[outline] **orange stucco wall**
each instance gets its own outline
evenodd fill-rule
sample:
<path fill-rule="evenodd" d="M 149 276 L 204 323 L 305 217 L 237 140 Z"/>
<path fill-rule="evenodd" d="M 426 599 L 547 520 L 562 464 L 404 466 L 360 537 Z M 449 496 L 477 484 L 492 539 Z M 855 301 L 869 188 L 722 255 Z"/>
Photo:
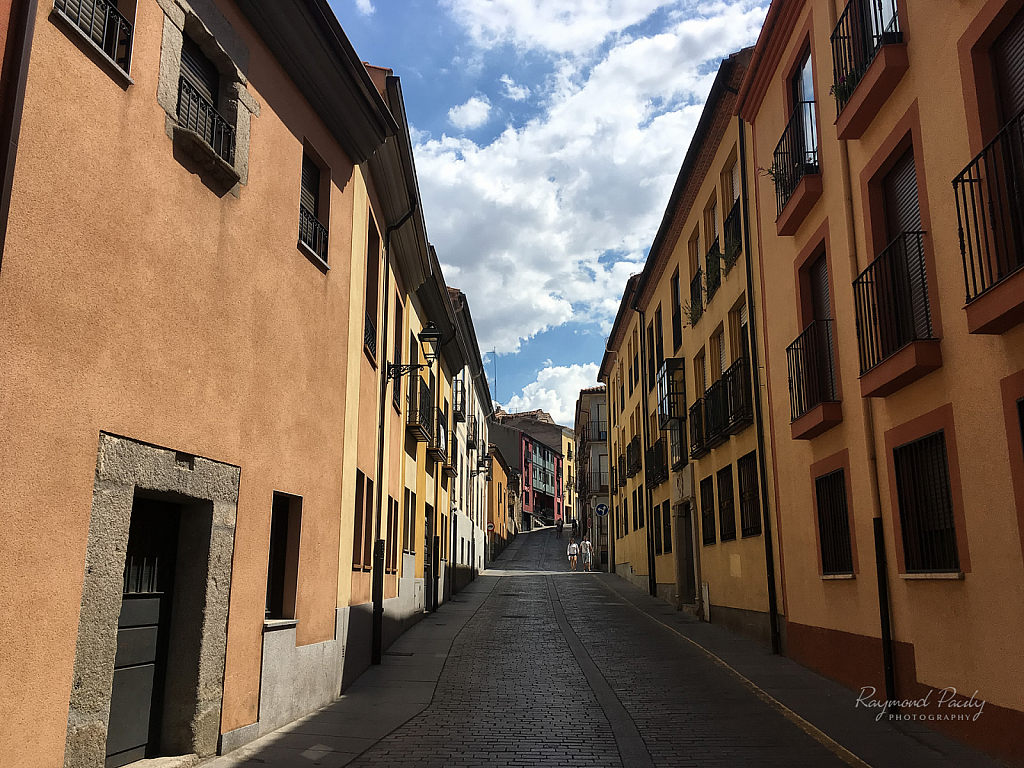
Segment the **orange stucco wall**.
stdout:
<path fill-rule="evenodd" d="M 139 0 L 131 86 L 122 88 L 49 19 L 50 3 L 39 5 L 0 291 L 0 420 L 4 424 L 0 477 L 7 534 L 0 542 L 0 675 L 8 692 L 0 704 L 0 749 L 12 766 L 54 766 L 62 760 L 98 439 L 106 431 L 241 467 L 222 723 L 225 731 L 256 720 L 272 492 L 276 490 L 302 496 L 302 535 L 297 602 L 299 644 L 333 639 L 341 527 L 351 519 L 351 490 L 345 490 L 346 444 L 351 447 L 350 304 L 362 325 L 363 231 L 352 236 L 353 211 L 368 204 L 353 165 L 230 1 L 216 3 L 250 49 L 249 91 L 262 107 L 252 121 L 248 185 L 220 198 L 176 160 L 156 95 L 163 15 L 155 0 Z M 332 168 L 330 270 L 324 274 L 296 249 L 302 141 L 307 140 Z M 376 404 L 375 378 L 369 373 L 357 379 L 360 397 Z M 358 441 L 360 466 L 372 472 L 373 444 Z M 359 415 L 370 440 L 377 434 L 375 407 Z"/>

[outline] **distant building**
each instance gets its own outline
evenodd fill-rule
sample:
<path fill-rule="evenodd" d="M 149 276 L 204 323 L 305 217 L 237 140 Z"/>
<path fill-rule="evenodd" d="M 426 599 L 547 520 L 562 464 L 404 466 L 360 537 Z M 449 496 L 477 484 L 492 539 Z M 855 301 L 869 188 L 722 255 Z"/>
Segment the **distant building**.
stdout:
<path fill-rule="evenodd" d="M 560 505 L 566 524 L 578 516 L 578 502 L 576 488 L 577 472 L 575 458 L 575 444 L 576 436 L 574 430 L 556 423 L 549 413 L 542 410 L 536 410 L 511 414 L 499 408 L 495 412 L 495 420 L 499 423 L 517 428 L 554 450 L 560 452 L 562 457 L 562 471 L 557 474 L 562 490 L 560 494 Z"/>
<path fill-rule="evenodd" d="M 581 528 L 581 532 L 589 535 L 596 551 L 596 563 L 602 570 L 607 569 L 610 562 L 609 551 L 609 523 L 612 517 L 608 511 L 610 482 L 616 470 L 609 467 L 607 401 L 606 387 L 602 385 L 581 390 L 575 412 L 575 431 L 577 438 L 576 465 L 578 469 L 576 488 L 578 492 Z M 600 516 L 597 509 L 603 505 L 606 513 Z"/>
<path fill-rule="evenodd" d="M 563 457 L 559 450 L 536 439 L 523 430 L 498 423 L 492 423 L 489 428 L 492 441 L 506 457 L 514 457 L 521 479 L 522 525 L 524 530 L 529 530 L 539 525 L 551 525 L 563 519 L 562 497 L 563 483 L 562 473 Z"/>

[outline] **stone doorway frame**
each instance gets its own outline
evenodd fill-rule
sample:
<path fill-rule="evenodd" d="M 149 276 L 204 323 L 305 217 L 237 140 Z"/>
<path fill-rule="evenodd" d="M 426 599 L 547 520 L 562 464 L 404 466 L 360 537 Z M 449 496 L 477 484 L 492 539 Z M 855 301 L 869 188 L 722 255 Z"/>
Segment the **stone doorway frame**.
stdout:
<path fill-rule="evenodd" d="M 183 579 L 187 580 L 174 598 L 172 624 L 179 626 L 177 642 L 172 635 L 172 652 L 186 667 L 177 667 L 175 680 L 168 681 L 161 747 L 184 755 L 210 756 L 216 754 L 221 719 L 229 601 L 240 472 L 241 468 L 100 432 L 67 729 L 64 768 L 103 768 L 105 757 L 124 568 L 132 509 L 137 495 L 162 499 L 182 505 L 183 519 L 179 535 L 191 539 L 193 546 L 179 546 L 177 585 Z"/>

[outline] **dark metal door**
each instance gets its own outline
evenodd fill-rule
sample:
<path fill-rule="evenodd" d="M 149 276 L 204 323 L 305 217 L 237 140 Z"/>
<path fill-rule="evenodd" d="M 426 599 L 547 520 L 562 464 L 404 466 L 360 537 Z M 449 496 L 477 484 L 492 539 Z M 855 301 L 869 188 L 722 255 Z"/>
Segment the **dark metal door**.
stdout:
<path fill-rule="evenodd" d="M 434 590 L 434 580 L 433 576 L 434 564 L 433 509 L 431 504 L 425 504 L 424 544 L 424 578 L 427 609 L 432 611 L 436 609 L 436 596 Z"/>
<path fill-rule="evenodd" d="M 132 513 L 124 573 L 122 605 L 119 617 L 113 684 L 106 748 L 105 768 L 115 768 L 153 755 L 159 746 L 159 728 L 161 716 L 168 630 L 179 517 L 179 509 L 174 505 L 136 498 Z"/>

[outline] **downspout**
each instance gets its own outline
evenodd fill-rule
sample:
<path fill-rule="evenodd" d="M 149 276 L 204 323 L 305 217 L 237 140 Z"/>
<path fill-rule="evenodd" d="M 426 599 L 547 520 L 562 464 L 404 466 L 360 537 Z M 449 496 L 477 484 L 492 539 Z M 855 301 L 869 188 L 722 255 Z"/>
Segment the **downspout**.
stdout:
<path fill-rule="evenodd" d="M 656 597 L 657 593 L 656 563 L 653 542 L 653 493 L 646 476 L 646 456 L 650 441 L 647 369 L 648 362 L 645 344 L 645 336 L 646 324 L 645 313 L 637 308 L 636 310 L 640 319 L 640 342 L 641 394 L 642 402 L 644 447 L 641 455 L 642 477 L 644 481 L 646 513 L 644 518 L 646 531 L 649 591 L 650 595 Z"/>
<path fill-rule="evenodd" d="M 870 491 L 869 496 L 872 508 L 873 530 L 883 667 L 887 702 L 897 701 L 895 677 L 888 571 L 881 505 L 880 487 L 873 402 L 870 397 L 860 397 L 867 459 Z M 839 144 L 842 167 L 842 176 L 851 273 L 856 276 L 861 272 L 857 256 L 857 231 L 855 222 L 848 142 L 840 139 Z M 829 19 L 833 29 L 837 23 L 835 7 L 829 3 Z M 898 706 L 886 706 L 885 712 L 898 713 Z"/>
<path fill-rule="evenodd" d="M 747 157 L 746 150 L 746 125 L 742 117 L 737 116 L 739 135 L 739 150 L 741 166 L 742 222 L 743 226 L 748 316 L 749 351 L 757 440 L 758 467 L 761 487 L 762 525 L 765 548 L 767 587 L 771 644 L 773 654 L 781 654 L 781 640 L 779 624 L 774 551 L 768 490 L 768 479 L 757 340 L 754 292 L 752 249 L 749 221 Z"/>
<path fill-rule="evenodd" d="M 382 516 L 385 427 L 387 407 L 388 366 L 386 352 L 388 336 L 390 285 L 390 239 L 393 232 L 405 224 L 417 210 L 418 200 L 413 198 L 410 209 L 398 222 L 386 228 L 384 239 L 384 299 L 380 338 L 381 353 L 378 439 L 377 452 L 377 494 L 373 526 L 375 537 L 372 561 L 372 600 L 373 606 L 372 619 L 371 664 L 380 665 L 382 658 L 383 596 L 385 549 L 385 542 L 379 533 Z M 395 376 L 394 386 L 400 386 L 401 377 Z"/>
<path fill-rule="evenodd" d="M 3 58 L 3 73 L 11 73 L 0 96 L 0 265 L 2 267 L 11 202 L 14 175 L 19 142 L 28 71 L 37 13 L 37 0 L 26 0 L 12 4 L 6 47 Z"/>

